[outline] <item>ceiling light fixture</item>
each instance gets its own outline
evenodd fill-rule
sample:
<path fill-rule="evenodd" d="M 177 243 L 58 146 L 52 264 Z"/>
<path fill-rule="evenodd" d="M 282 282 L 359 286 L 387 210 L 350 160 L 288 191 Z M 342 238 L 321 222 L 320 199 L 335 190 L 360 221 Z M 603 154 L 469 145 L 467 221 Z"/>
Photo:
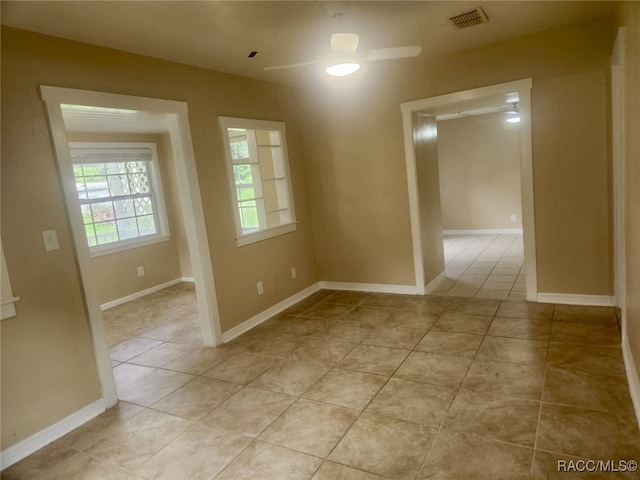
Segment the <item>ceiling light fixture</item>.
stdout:
<path fill-rule="evenodd" d="M 327 74 L 340 77 L 350 75 L 356 72 L 360 68 L 360 64 L 355 62 L 343 62 L 335 64 L 329 65 L 325 70 Z"/>

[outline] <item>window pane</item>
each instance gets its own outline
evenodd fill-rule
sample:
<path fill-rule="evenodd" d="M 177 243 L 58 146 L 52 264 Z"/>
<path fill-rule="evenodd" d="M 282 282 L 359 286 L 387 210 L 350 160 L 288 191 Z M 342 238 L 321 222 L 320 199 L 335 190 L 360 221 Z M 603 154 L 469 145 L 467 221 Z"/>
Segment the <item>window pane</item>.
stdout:
<path fill-rule="evenodd" d="M 76 183 L 76 187 L 78 194 L 78 198 L 82 200 L 84 200 L 88 199 L 88 193 L 87 193 L 85 185 L 83 181 L 82 183 Z"/>
<path fill-rule="evenodd" d="M 263 182 L 263 189 L 266 208 L 267 212 L 289 208 L 288 191 L 286 181 L 284 180 L 269 180 Z"/>
<path fill-rule="evenodd" d="M 83 176 L 83 170 L 81 165 L 74 165 L 73 168 L 74 172 L 74 176 L 75 176 L 77 180 L 78 178 Z"/>
<path fill-rule="evenodd" d="M 115 242 L 119 240 L 116 225 L 112 220 L 108 222 L 96 223 L 95 226 L 95 231 L 98 245 Z"/>
<path fill-rule="evenodd" d="M 107 178 L 109 185 L 111 196 L 117 196 L 128 195 L 130 192 L 129 184 L 127 176 L 123 174 L 118 175 L 109 175 Z"/>
<path fill-rule="evenodd" d="M 114 210 L 112 202 L 103 202 L 99 203 L 91 204 L 91 208 L 94 222 L 102 222 L 112 220 L 115 218 Z"/>
<path fill-rule="evenodd" d="M 126 239 L 138 237 L 138 232 L 137 223 L 135 218 L 129 218 L 117 220 L 117 229 L 121 241 Z"/>
<path fill-rule="evenodd" d="M 92 213 L 91 210 L 91 206 L 89 205 L 81 205 L 81 209 L 83 220 L 83 221 L 85 225 L 93 223 Z"/>
<path fill-rule="evenodd" d="M 143 215 L 152 214 L 153 212 L 151 197 L 143 197 L 141 198 L 136 198 L 134 201 L 135 205 L 136 215 Z"/>
<path fill-rule="evenodd" d="M 88 242 L 88 244 L 90 247 L 98 245 L 97 244 L 97 240 L 95 232 L 95 229 L 93 224 L 89 224 L 85 225 L 85 230 Z"/>
<path fill-rule="evenodd" d="M 132 173 L 142 173 L 147 171 L 146 166 L 146 162 L 142 161 L 138 161 L 140 162 L 127 162 L 126 166 L 127 170 L 127 172 Z"/>
<path fill-rule="evenodd" d="M 123 162 L 111 162 L 106 164 L 106 173 L 109 174 L 123 174 L 127 173 L 126 166 L 127 165 Z"/>
<path fill-rule="evenodd" d="M 90 163 L 86 164 L 83 164 L 82 169 L 83 167 L 84 176 L 88 177 L 89 176 L 102 176 L 106 173 L 105 169 L 105 165 L 101 163 Z"/>
<path fill-rule="evenodd" d="M 284 159 L 282 149 L 281 147 L 260 147 L 258 151 L 261 170 L 262 172 L 263 178 L 282 178 L 285 176 L 284 169 Z"/>
<path fill-rule="evenodd" d="M 129 185 L 131 194 L 143 193 L 147 193 L 150 191 L 149 186 L 149 181 L 148 177 L 146 173 L 135 173 L 129 175 Z"/>
<path fill-rule="evenodd" d="M 241 207 L 240 211 L 242 226 L 242 230 L 251 229 L 255 229 L 259 228 L 259 224 L 258 217 L 257 207 Z"/>
<path fill-rule="evenodd" d="M 237 191 L 237 195 L 238 201 L 248 200 L 256 198 L 255 197 L 255 189 L 253 188 L 238 188 Z"/>
<path fill-rule="evenodd" d="M 137 218 L 138 228 L 141 236 L 145 235 L 149 235 L 157 233 L 155 221 L 153 215 L 144 215 L 146 216 L 141 216 Z"/>
<path fill-rule="evenodd" d="M 254 182 L 253 180 L 252 169 L 250 165 L 235 165 L 233 166 L 235 182 L 236 185 L 247 184 L 253 184 Z"/>
<path fill-rule="evenodd" d="M 133 200 L 129 199 L 120 200 L 114 201 L 114 205 L 115 215 L 118 219 L 131 217 L 135 215 Z"/>
<path fill-rule="evenodd" d="M 102 198 L 110 196 L 109 192 L 109 188 L 106 176 L 95 176 L 93 177 L 85 177 L 85 184 L 88 198 Z"/>

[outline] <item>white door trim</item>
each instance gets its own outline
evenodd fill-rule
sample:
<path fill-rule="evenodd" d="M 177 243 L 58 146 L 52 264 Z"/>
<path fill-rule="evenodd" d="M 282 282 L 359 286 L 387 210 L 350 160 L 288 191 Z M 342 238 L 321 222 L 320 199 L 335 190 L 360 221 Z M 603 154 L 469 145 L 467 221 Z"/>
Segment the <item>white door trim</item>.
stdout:
<path fill-rule="evenodd" d="M 532 78 L 518 80 L 402 103 L 401 108 L 403 120 L 405 153 L 408 185 L 409 203 L 417 294 L 424 294 L 425 284 L 420 238 L 418 195 L 413 138 L 412 117 L 413 112 L 428 110 L 440 106 L 490 96 L 515 92 L 519 93 L 520 131 L 520 165 L 524 251 L 526 271 L 527 300 L 537 301 L 537 278 L 535 232 L 532 149 L 531 130 L 531 98 Z"/>
<path fill-rule="evenodd" d="M 135 110 L 167 114 L 178 183 L 193 269 L 204 344 L 212 346 L 223 342 L 208 240 L 205 225 L 188 117 L 188 107 L 184 102 L 47 86 L 41 86 L 41 94 L 46 107 L 54 147 L 67 207 L 67 212 L 72 230 L 76 255 L 84 288 L 85 301 L 91 329 L 98 373 L 102 388 L 102 394 L 107 408 L 117 403 L 117 395 L 98 294 L 91 272 L 90 256 L 75 186 L 66 131 L 60 104 L 72 104 Z"/>

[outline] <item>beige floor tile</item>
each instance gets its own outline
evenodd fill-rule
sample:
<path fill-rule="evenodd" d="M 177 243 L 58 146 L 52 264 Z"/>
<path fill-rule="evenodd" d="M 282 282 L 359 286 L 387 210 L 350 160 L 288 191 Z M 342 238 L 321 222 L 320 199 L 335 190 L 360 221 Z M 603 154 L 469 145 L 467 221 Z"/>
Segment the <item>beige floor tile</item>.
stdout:
<path fill-rule="evenodd" d="M 354 324 L 371 327 L 376 327 L 384 322 L 392 316 L 393 312 L 386 308 L 378 308 L 374 307 L 358 306 L 345 315 L 341 320 L 343 321 L 347 321 Z"/>
<path fill-rule="evenodd" d="M 480 334 L 485 334 L 487 331 L 492 321 L 492 316 L 473 315 L 454 313 L 445 312 L 437 321 L 433 326 L 431 330 L 440 331 L 445 331 L 461 333 Z"/>
<path fill-rule="evenodd" d="M 144 407 L 121 401 L 117 404 L 93 419 L 62 437 L 59 441 L 78 450 L 83 450 L 87 448 L 102 437 L 108 436 L 110 432 L 117 429 L 120 425 L 136 415 L 144 411 Z"/>
<path fill-rule="evenodd" d="M 118 429 L 90 446 L 86 451 L 90 455 L 128 469 L 136 468 L 145 462 L 182 433 L 190 426 L 190 422 L 181 418 L 147 409 L 121 425 Z"/>
<path fill-rule="evenodd" d="M 152 407 L 157 410 L 184 418 L 194 420 L 200 418 L 232 395 L 241 388 L 241 385 L 205 377 L 196 377 L 196 378 L 161 400 L 155 403 Z"/>
<path fill-rule="evenodd" d="M 533 448 L 540 403 L 536 401 L 472 391 L 463 389 L 457 395 L 451 407 L 443 424 L 444 428 L 488 438 L 526 446 Z"/>
<path fill-rule="evenodd" d="M 261 434 L 258 439 L 319 457 L 326 457 L 356 419 L 359 413 L 355 410 L 305 399 L 299 399 Z M 308 434 L 313 431 L 313 435 Z"/>
<path fill-rule="evenodd" d="M 318 318 L 311 318 L 300 316 L 302 317 L 290 317 L 279 319 L 274 327 L 275 331 L 280 334 L 302 336 L 307 336 L 317 334 L 325 330 L 333 324 L 333 320 Z"/>
<path fill-rule="evenodd" d="M 432 353 L 470 357 L 474 356 L 483 339 L 482 335 L 469 334 L 430 330 L 423 338 L 415 348 L 417 350 Z"/>
<path fill-rule="evenodd" d="M 549 352 L 548 365 L 568 370 L 600 374 L 619 375 L 625 375 L 625 371 L 622 356 L 622 352 L 620 347 L 614 347 L 570 344 L 551 342 L 549 348 Z"/>
<path fill-rule="evenodd" d="M 283 360 L 252 382 L 250 386 L 283 393 L 288 395 L 299 396 L 303 394 L 309 387 L 315 383 L 330 370 L 330 367 L 318 362 L 312 361 L 308 361 Z"/>
<path fill-rule="evenodd" d="M 455 395 L 455 388 L 391 378 L 387 384 L 380 391 L 366 409 L 367 412 L 387 416 L 420 424 L 439 427 Z"/>
<path fill-rule="evenodd" d="M 486 288 L 482 288 L 476 293 L 475 298 L 485 298 L 505 300 L 509 297 L 510 290 L 493 289 L 491 285 L 490 287 Z"/>
<path fill-rule="evenodd" d="M 349 321 L 342 320 L 333 324 L 332 326 L 316 335 L 317 338 L 330 339 L 337 339 L 345 342 L 358 343 L 371 334 L 375 328 L 374 326 L 364 325 L 360 323 L 356 323 Z"/>
<path fill-rule="evenodd" d="M 200 326 L 194 323 L 196 322 L 186 321 L 175 322 L 170 322 L 148 330 L 143 333 L 143 337 L 157 340 L 170 341 L 175 338 L 189 333 L 193 331 L 193 329 Z"/>
<path fill-rule="evenodd" d="M 277 358 L 264 355 L 260 355 L 246 352 L 242 352 L 234 355 L 205 372 L 203 375 L 214 378 L 240 384 L 247 384 L 256 378 L 277 363 Z"/>
<path fill-rule="evenodd" d="M 453 313 L 483 316 L 493 316 L 496 312 L 500 304 L 500 300 L 482 299 L 469 299 L 463 298 L 453 300 L 446 309 L 446 313 Z"/>
<path fill-rule="evenodd" d="M 418 476 L 418 480 L 456 480 L 463 479 L 486 480 L 504 480 L 527 479 L 531 469 L 533 449 L 508 444 L 441 428 L 426 458 Z"/>
<path fill-rule="evenodd" d="M 622 417 L 609 413 L 573 407 L 542 403 L 536 446 L 538 449 L 578 456 L 589 459 L 640 459 L 640 437 L 637 424 L 632 417 Z"/>
<path fill-rule="evenodd" d="M 107 344 L 109 348 L 113 347 L 127 340 L 134 338 L 134 337 L 120 335 L 113 333 L 106 332 L 106 336 L 107 340 Z"/>
<path fill-rule="evenodd" d="M 575 372 L 548 366 L 546 371 L 542 401 L 607 412 L 619 415 L 633 417 L 634 411 L 627 383 L 626 377 L 591 373 Z"/>
<path fill-rule="evenodd" d="M 355 343 L 344 342 L 329 337 L 325 339 L 309 339 L 292 353 L 289 357 L 291 360 L 304 361 L 311 359 L 316 362 L 332 367 L 342 360 L 356 345 Z"/>
<path fill-rule="evenodd" d="M 338 291 L 325 300 L 328 303 L 343 304 L 356 306 L 363 302 L 370 294 L 366 292 L 344 291 Z"/>
<path fill-rule="evenodd" d="M 321 318 L 337 320 L 343 317 L 355 307 L 351 305 L 335 304 L 333 303 L 323 302 L 304 312 L 304 316 L 307 317 Z"/>
<path fill-rule="evenodd" d="M 59 463 L 63 464 L 78 453 L 76 450 L 60 442 L 53 442 L 24 459 L 7 468 L 0 473 L 3 480 L 33 479 L 46 478 L 48 470 L 54 465 Z"/>
<path fill-rule="evenodd" d="M 361 303 L 362 306 L 383 307 L 388 308 L 392 308 L 403 309 L 407 305 L 405 296 L 401 295 L 376 293 L 371 295 Z"/>
<path fill-rule="evenodd" d="M 392 348 L 366 345 L 357 345 L 338 365 L 341 369 L 354 370 L 369 373 L 389 376 L 394 372 L 409 353 L 409 350 L 396 349 Z"/>
<path fill-rule="evenodd" d="M 392 316 L 382 324 L 386 326 L 390 326 L 412 328 L 426 331 L 433 326 L 441 314 L 429 314 L 416 312 L 409 310 L 396 310 L 398 311 L 393 311 Z"/>
<path fill-rule="evenodd" d="M 615 346 L 620 346 L 621 342 L 621 336 L 617 324 L 613 323 L 587 323 L 573 322 L 557 321 L 553 323 L 550 341 L 579 344 Z"/>
<path fill-rule="evenodd" d="M 48 468 L 42 478 L 50 478 L 70 480 L 140 480 L 142 478 L 123 469 L 92 457 L 83 453 L 79 453 L 61 462 L 57 462 Z"/>
<path fill-rule="evenodd" d="M 146 478 L 209 480 L 214 477 L 244 449 L 251 442 L 249 438 L 234 434 L 222 429 L 212 427 L 206 424 L 196 423 L 151 458 L 135 471 Z"/>
<path fill-rule="evenodd" d="M 162 369 L 129 364 L 124 362 L 113 369 L 116 383 L 117 393 L 119 399 L 139 405 L 150 406 L 195 378 L 191 375 Z"/>
<path fill-rule="evenodd" d="M 547 353 L 547 342 L 545 341 L 486 336 L 477 353 L 476 358 L 482 359 L 534 365 L 543 365 L 545 361 Z"/>
<path fill-rule="evenodd" d="M 361 342 L 364 344 L 390 347 L 394 348 L 411 349 L 419 342 L 428 329 L 421 329 L 409 328 L 398 326 L 390 326 L 385 323 L 377 328 Z"/>
<path fill-rule="evenodd" d="M 274 480 L 278 479 L 297 480 L 308 480 L 318 468 L 323 461 L 319 458 L 281 447 L 258 441 L 255 441 L 233 460 L 215 480 Z"/>
<path fill-rule="evenodd" d="M 435 436 L 437 429 L 387 417 L 371 414 L 365 412 L 358 419 L 329 456 L 331 460 L 369 472 L 398 480 L 413 479 L 416 475 L 423 459 Z"/>
<path fill-rule="evenodd" d="M 250 387 L 245 387 L 201 419 L 206 423 L 218 426 L 243 435 L 255 438 L 291 405 L 297 398 L 283 394 Z"/>
<path fill-rule="evenodd" d="M 494 336 L 538 340 L 548 340 L 551 332 L 551 320 L 538 320 L 514 318 L 495 317 L 487 333 L 489 335 Z"/>
<path fill-rule="evenodd" d="M 513 301 L 522 301 L 526 300 L 526 287 L 523 286 L 521 290 L 517 285 L 514 285 L 514 286 L 509 294 L 509 295 L 506 300 Z"/>
<path fill-rule="evenodd" d="M 421 352 L 412 352 L 396 372 L 394 376 L 399 378 L 446 386 L 458 386 L 462 381 L 468 369 L 471 362 L 470 358 Z"/>
<path fill-rule="evenodd" d="M 446 296 L 457 297 L 474 297 L 478 291 L 478 289 L 455 285 L 446 292 Z"/>
<path fill-rule="evenodd" d="M 472 273 L 468 273 L 468 270 L 458 279 L 457 284 L 459 286 L 480 288 L 487 279 L 489 274 Z"/>
<path fill-rule="evenodd" d="M 544 367 L 540 366 L 475 359 L 472 364 L 463 382 L 463 388 L 476 391 L 526 398 L 533 400 L 540 400 L 543 387 Z"/>
<path fill-rule="evenodd" d="M 500 317 L 515 318 L 534 320 L 551 320 L 553 315 L 554 307 L 552 304 L 546 304 L 531 302 L 524 302 L 508 301 L 502 303 L 499 308 L 496 315 Z"/>
<path fill-rule="evenodd" d="M 143 353 L 128 360 L 129 363 L 153 367 L 161 367 L 170 362 L 194 350 L 197 347 L 166 342 Z"/>
<path fill-rule="evenodd" d="M 154 348 L 164 343 L 161 341 L 135 337 L 125 341 L 109 349 L 111 359 L 123 362 Z"/>
<path fill-rule="evenodd" d="M 202 332 L 200 326 L 196 327 L 193 327 L 183 334 L 175 337 L 171 339 L 172 342 L 180 344 L 190 345 L 198 347 L 202 347 L 203 345 Z"/>
<path fill-rule="evenodd" d="M 612 307 L 600 307 L 565 305 L 556 305 L 554 313 L 553 319 L 557 321 L 584 322 L 589 323 L 593 322 L 616 323 L 616 318 L 615 309 Z"/>
<path fill-rule="evenodd" d="M 223 361 L 229 358 L 236 352 L 232 349 L 224 346 L 218 347 L 201 347 L 192 349 L 187 353 L 164 365 L 163 368 L 196 375 L 200 375 Z"/>
<path fill-rule="evenodd" d="M 383 480 L 383 477 L 350 467 L 327 461 L 325 461 L 316 474 L 312 478 L 312 480 Z"/>
<path fill-rule="evenodd" d="M 332 404 L 359 410 L 363 410 L 388 379 L 387 377 L 360 372 L 336 369 L 332 369 L 328 373 L 308 390 L 304 393 L 303 397 Z"/>
<path fill-rule="evenodd" d="M 261 338 L 247 344 L 245 348 L 247 352 L 282 358 L 286 357 L 305 342 L 304 338 L 291 335 L 274 335 L 269 337 L 268 342 Z M 297 321 L 297 319 L 291 321 Z"/>

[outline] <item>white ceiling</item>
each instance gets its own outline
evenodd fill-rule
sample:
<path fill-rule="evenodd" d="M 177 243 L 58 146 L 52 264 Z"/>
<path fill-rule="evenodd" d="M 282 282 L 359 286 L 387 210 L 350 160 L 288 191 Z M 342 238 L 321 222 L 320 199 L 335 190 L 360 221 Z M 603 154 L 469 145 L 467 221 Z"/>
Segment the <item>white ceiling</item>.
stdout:
<path fill-rule="evenodd" d="M 603 1 L 416 1 L 365 1 L 343 2 L 309 1 L 287 2 L 259 1 L 159 1 L 3 1 L 1 5 L 1 23 L 5 25 L 253 78 L 293 85 L 303 84 L 320 74 L 317 66 L 281 71 L 263 71 L 265 66 L 299 62 L 319 58 L 328 52 L 331 32 L 343 31 L 360 34 L 360 50 L 408 45 L 420 45 L 424 51 L 419 58 L 396 60 L 392 62 L 418 62 L 422 59 L 465 49 L 549 28 L 610 14 L 615 7 L 615 2 Z M 449 24 L 447 18 L 481 5 L 489 17 L 488 23 L 459 31 Z M 259 52 L 253 59 L 246 56 L 252 51 Z"/>

